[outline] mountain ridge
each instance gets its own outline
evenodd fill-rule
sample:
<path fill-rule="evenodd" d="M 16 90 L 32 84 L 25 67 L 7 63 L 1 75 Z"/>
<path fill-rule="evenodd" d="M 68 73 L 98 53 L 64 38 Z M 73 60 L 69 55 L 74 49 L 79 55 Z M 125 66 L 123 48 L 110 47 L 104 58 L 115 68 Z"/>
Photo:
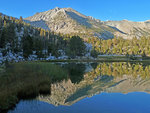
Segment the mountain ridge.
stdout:
<path fill-rule="evenodd" d="M 26 21 L 32 25 L 38 27 L 60 33 L 68 34 L 71 33 L 76 33 L 81 34 L 79 33 L 92 34 L 92 36 L 95 36 L 104 39 L 110 39 L 115 37 L 115 36 L 119 37 L 123 37 L 125 39 L 133 39 L 131 38 L 136 37 L 138 38 L 142 36 L 149 36 L 150 34 L 150 20 L 148 20 L 141 22 L 136 22 L 127 20 L 115 21 L 110 21 L 112 20 L 106 21 L 102 21 L 93 17 L 84 15 L 77 11 L 71 8 L 60 8 L 56 7 L 56 8 L 44 12 L 36 13 L 35 15 L 25 18 L 25 22 Z"/>
<path fill-rule="evenodd" d="M 110 35 L 109 37 L 113 38 L 113 34 L 111 32 L 107 33 L 108 32 L 104 33 L 106 31 L 103 29 L 113 29 L 105 25 L 99 25 L 102 24 L 100 20 L 92 18 L 93 17 L 86 16 L 71 8 L 56 8 L 54 9 L 44 12 L 36 14 L 33 16 L 24 19 L 28 21 L 29 21 L 30 24 L 34 26 L 39 27 L 37 21 L 41 21 L 41 20 L 45 22 L 49 28 L 51 30 L 56 32 L 60 32 L 65 34 L 72 33 L 86 33 L 88 32 L 94 34 L 92 35 L 96 34 L 100 37 L 102 34 L 104 39 L 108 34 Z M 94 32 L 93 28 L 94 29 L 96 30 L 98 30 L 103 32 Z M 36 25 L 35 23 L 36 21 Z"/>

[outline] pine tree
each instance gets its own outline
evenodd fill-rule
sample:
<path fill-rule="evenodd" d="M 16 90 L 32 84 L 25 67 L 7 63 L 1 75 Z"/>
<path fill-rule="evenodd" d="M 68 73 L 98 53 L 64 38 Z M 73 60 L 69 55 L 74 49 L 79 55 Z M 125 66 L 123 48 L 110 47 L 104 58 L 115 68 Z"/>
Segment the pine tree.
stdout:
<path fill-rule="evenodd" d="M 7 29 L 5 28 L 3 28 L 0 39 L 0 48 L 5 48 L 6 44 L 6 39 L 7 37 L 6 33 L 7 35 Z"/>
<path fill-rule="evenodd" d="M 96 50 L 94 49 L 96 48 L 92 49 L 91 54 L 92 57 L 97 58 L 98 54 Z"/>
<path fill-rule="evenodd" d="M 29 58 L 27 57 L 32 54 L 33 50 L 33 38 L 29 36 L 25 37 L 24 36 L 22 42 L 23 44 L 23 55 L 25 58 Z"/>
<path fill-rule="evenodd" d="M 43 52 L 42 54 L 43 49 L 42 40 L 38 38 L 36 40 L 35 38 L 34 45 L 34 49 L 36 52 L 36 54 L 38 57 L 39 58 L 43 57 Z"/>
<path fill-rule="evenodd" d="M 24 23 L 23 22 L 23 19 L 21 15 L 19 20 L 20 24 Z"/>
<path fill-rule="evenodd" d="M 7 23 L 5 19 L 4 22 L 4 23 L 3 27 L 6 28 L 7 27 Z"/>
<path fill-rule="evenodd" d="M 69 41 L 68 48 L 67 52 L 70 57 L 81 56 L 82 56 L 86 53 L 85 52 L 86 47 L 83 40 L 78 36 L 73 36 Z"/>
<path fill-rule="evenodd" d="M 40 36 L 43 37 L 44 35 L 44 30 L 42 28 L 40 31 Z"/>

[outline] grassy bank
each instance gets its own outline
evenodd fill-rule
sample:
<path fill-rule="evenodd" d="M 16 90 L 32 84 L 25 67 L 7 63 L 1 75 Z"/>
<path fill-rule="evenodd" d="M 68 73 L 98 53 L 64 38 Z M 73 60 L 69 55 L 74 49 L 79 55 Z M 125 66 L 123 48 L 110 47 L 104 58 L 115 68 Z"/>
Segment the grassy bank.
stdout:
<path fill-rule="evenodd" d="M 17 63 L 9 65 L 6 69 L 6 73 L 5 71 L 0 78 L 0 112 L 7 110 L 16 105 L 16 104 L 20 99 L 24 99 L 33 98 L 40 94 L 50 94 L 50 91 L 51 83 L 57 81 L 64 79 L 67 79 L 67 72 L 60 67 L 56 65 L 49 63 L 28 62 L 24 63 L 26 62 L 22 63 Z"/>

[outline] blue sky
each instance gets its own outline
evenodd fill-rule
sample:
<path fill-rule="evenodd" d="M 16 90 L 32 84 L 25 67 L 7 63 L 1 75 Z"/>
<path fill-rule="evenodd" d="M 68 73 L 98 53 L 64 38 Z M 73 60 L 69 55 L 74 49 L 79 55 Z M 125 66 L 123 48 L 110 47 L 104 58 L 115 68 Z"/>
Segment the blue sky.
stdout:
<path fill-rule="evenodd" d="M 54 8 L 57 7 L 63 8 L 64 7 L 70 7 L 88 16 L 92 16 L 96 18 L 104 21 L 105 20 L 119 20 L 126 19 L 134 21 L 141 21 L 150 20 L 150 0 L 1 0 L 0 3 L 0 12 L 4 13 L 8 15 L 18 17 L 23 16 L 24 18 L 30 16 L 31 16 L 37 12 L 40 12 L 49 10 Z"/>

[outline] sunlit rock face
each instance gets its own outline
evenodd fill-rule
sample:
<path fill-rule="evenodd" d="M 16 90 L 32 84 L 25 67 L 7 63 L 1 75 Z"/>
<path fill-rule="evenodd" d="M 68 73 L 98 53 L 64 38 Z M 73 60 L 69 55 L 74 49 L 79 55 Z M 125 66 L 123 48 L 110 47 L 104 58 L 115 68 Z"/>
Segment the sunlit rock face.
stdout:
<path fill-rule="evenodd" d="M 135 37 L 139 38 L 142 36 L 149 36 L 150 34 L 150 23 L 149 21 L 141 22 L 135 22 L 126 20 L 118 21 L 102 21 L 98 19 L 93 18 L 93 17 L 82 14 L 75 10 L 71 8 L 59 8 L 57 7 L 53 9 L 43 12 L 37 13 L 34 15 L 30 17 L 23 19 L 27 22 L 34 26 L 43 28 L 44 29 L 66 34 L 75 33 L 82 34 L 82 33 L 86 35 L 85 37 L 96 36 L 103 39 L 110 39 L 115 37 L 113 36 L 121 37 L 125 39 L 131 39 Z"/>
<path fill-rule="evenodd" d="M 93 69 L 88 72 L 83 73 L 83 79 L 76 83 L 71 81 L 71 79 L 60 81 L 62 82 L 53 83 L 51 86 L 51 95 L 46 96 L 42 96 L 42 95 L 37 98 L 38 100 L 47 102 L 52 104 L 56 106 L 62 105 L 69 106 L 77 102 L 82 99 L 87 97 L 91 97 L 94 95 L 99 94 L 103 92 L 114 93 L 123 93 L 125 94 L 133 92 L 145 92 L 150 93 L 150 76 L 149 74 L 150 70 L 150 66 L 143 67 L 141 64 L 136 64 L 118 63 L 101 63 L 97 65 L 97 68 Z"/>
<path fill-rule="evenodd" d="M 117 31 L 116 30 L 102 23 L 103 22 L 99 20 L 89 16 L 86 16 L 71 8 L 59 8 L 57 7 L 53 9 L 48 11 L 37 13 L 34 15 L 30 17 L 23 19 L 27 22 L 34 26 L 43 28 L 44 29 L 54 31 L 58 33 L 69 34 L 73 33 L 78 34 L 83 34 L 87 35 L 84 37 L 95 36 L 96 36 L 103 39 L 109 39 L 114 37 L 113 31 Z"/>
<path fill-rule="evenodd" d="M 140 22 L 136 22 L 125 20 L 121 20 L 123 21 L 108 21 L 104 22 L 106 25 L 111 26 L 121 31 L 122 32 L 115 32 L 115 35 L 119 37 L 119 36 L 124 38 L 125 39 L 132 39 L 134 37 L 140 38 L 142 36 L 149 36 L 150 34 L 150 25 L 149 21 Z"/>

